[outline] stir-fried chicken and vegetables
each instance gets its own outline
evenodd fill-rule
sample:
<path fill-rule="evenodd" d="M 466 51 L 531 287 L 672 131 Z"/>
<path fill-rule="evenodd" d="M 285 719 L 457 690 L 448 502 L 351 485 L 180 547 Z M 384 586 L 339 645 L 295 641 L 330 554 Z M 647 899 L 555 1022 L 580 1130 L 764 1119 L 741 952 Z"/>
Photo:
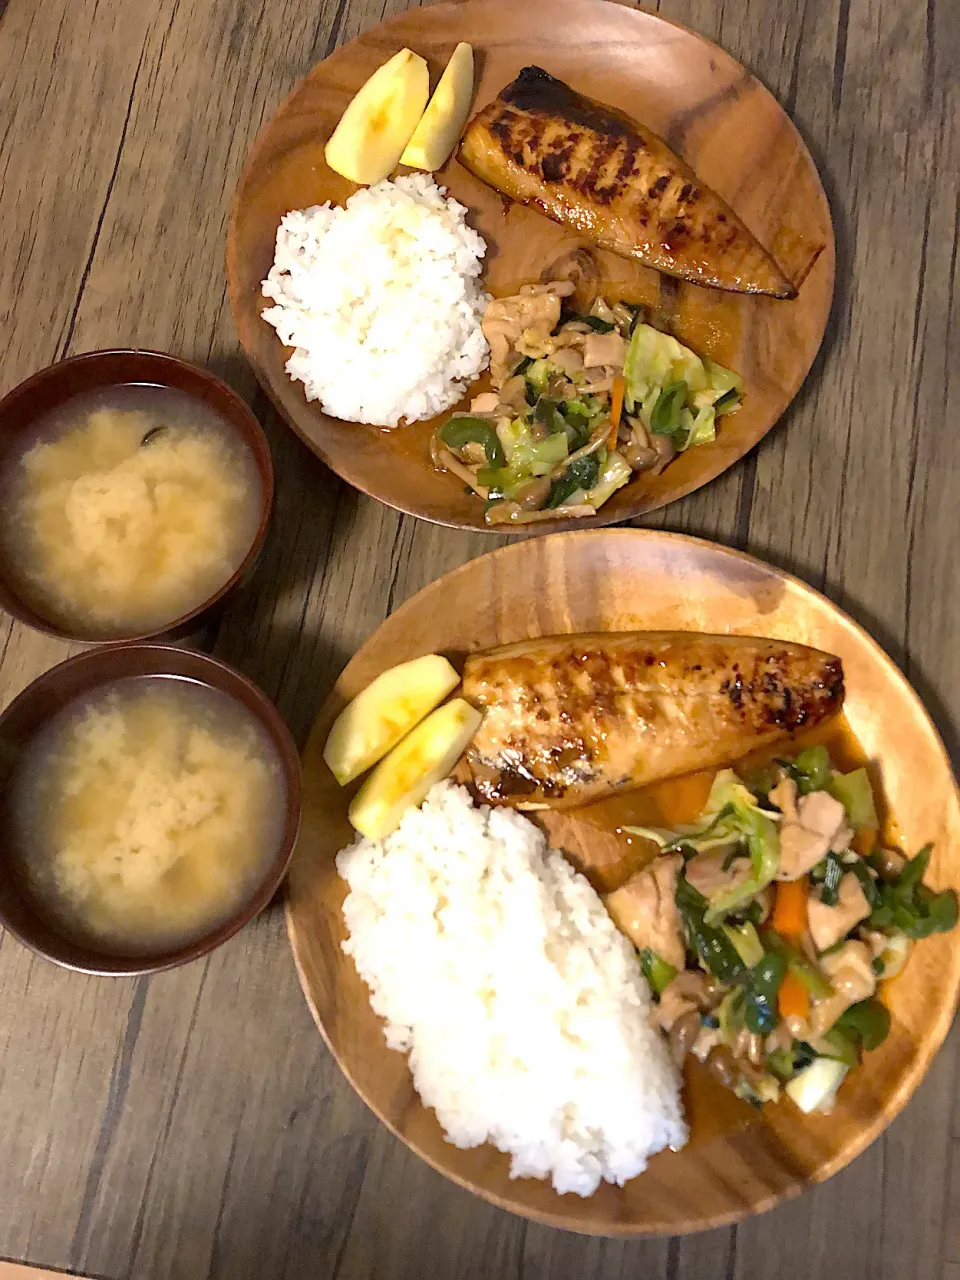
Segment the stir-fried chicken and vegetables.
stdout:
<path fill-rule="evenodd" d="M 660 473 L 680 452 L 715 439 L 717 418 L 740 407 L 741 378 L 643 322 L 642 309 L 597 298 L 588 314 L 575 313 L 566 305 L 575 287 L 569 280 L 522 287 L 518 295 L 490 302 L 481 324 L 491 350 L 492 390 L 474 397 L 469 413 L 454 414 L 436 433 L 431 446 L 434 463 L 456 475 L 485 502 L 487 523 L 510 524 L 592 515 L 637 473 Z"/>
<path fill-rule="evenodd" d="M 723 1084 L 756 1105 L 776 1099 L 782 1089 L 804 1111 L 829 1111 L 846 1072 L 887 1037 L 889 1012 L 877 996 L 878 984 L 900 972 L 915 941 L 956 926 L 959 906 L 953 890 L 935 893 L 922 882 L 931 854 L 929 846 L 909 860 L 875 842 L 878 823 L 868 771 L 836 772 L 824 747 L 818 745 L 745 781 L 729 768 L 716 775 L 706 807 L 697 825 L 675 831 L 626 828 L 660 846 L 659 856 L 604 900 L 615 922 L 638 949 L 641 964 L 657 1002 L 652 1019 L 666 1033 L 678 1063 L 693 1053 Z"/>

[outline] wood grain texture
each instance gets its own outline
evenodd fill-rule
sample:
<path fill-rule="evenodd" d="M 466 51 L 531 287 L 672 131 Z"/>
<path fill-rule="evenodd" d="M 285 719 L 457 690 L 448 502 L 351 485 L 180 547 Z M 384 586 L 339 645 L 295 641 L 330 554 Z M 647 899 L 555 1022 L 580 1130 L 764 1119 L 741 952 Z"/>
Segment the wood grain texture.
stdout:
<path fill-rule="evenodd" d="M 478 68 L 474 106 L 483 107 L 529 62 L 541 63 L 583 92 L 637 118 L 668 141 L 707 183 L 724 196 L 800 286 L 798 299 L 786 303 L 681 284 L 613 253 L 592 248 L 601 295 L 645 304 L 655 322 L 695 350 L 742 374 L 746 384 L 742 409 L 723 421 L 715 443 L 684 453 L 659 476 L 642 475 L 620 490 L 595 517 L 538 526 L 540 531 L 610 524 L 657 508 L 717 477 L 761 439 L 794 397 L 820 345 L 832 298 L 835 254 L 829 209 L 810 153 L 778 103 L 732 56 L 689 31 L 607 0 L 552 0 L 549 35 L 537 6 L 504 0 L 468 0 L 405 13 L 339 50 L 312 70 L 260 133 L 249 155 L 233 203 L 226 248 L 230 301 L 242 346 L 268 396 L 305 442 L 342 478 L 397 509 L 445 524 L 487 531 L 481 503 L 456 478 L 429 465 L 429 441 L 444 416 L 391 431 L 341 421 L 306 401 L 301 384 L 292 382 L 283 368 L 289 353 L 263 319 L 262 281 L 273 263 L 277 226 L 286 211 L 331 201 L 340 205 L 358 188 L 328 168 L 322 149 L 347 103 L 374 70 L 403 46 L 427 56 L 436 75 L 460 39 L 473 44 Z M 579 233 L 548 221 L 534 209 L 510 204 L 451 157 L 436 179 L 468 209 L 469 222 L 487 241 L 483 286 L 498 297 L 555 274 L 551 268 L 588 243 Z"/>
<path fill-rule="evenodd" d="M 916 950 L 905 973 L 885 993 L 893 1021 L 891 1035 L 848 1082 L 829 1117 L 804 1117 L 787 1101 L 758 1113 L 727 1096 L 703 1071 L 687 1069 L 684 1094 L 691 1139 L 684 1151 L 657 1156 L 644 1174 L 618 1189 L 605 1184 L 589 1199 L 554 1194 L 549 1185 L 528 1179 L 509 1180 L 509 1159 L 486 1145 L 465 1151 L 448 1144 L 434 1115 L 418 1101 L 404 1056 L 388 1049 L 362 980 L 341 946 L 347 935 L 341 914 L 347 888 L 336 872 L 335 853 L 352 840 L 347 805 L 357 786 L 341 789 L 321 757 L 327 733 L 344 706 L 384 670 L 425 653 L 442 652 L 461 662 L 471 652 L 544 636 L 582 632 L 679 630 L 795 641 L 840 657 L 846 680 L 845 714 L 867 757 L 876 765 L 907 849 L 932 840 L 939 859 L 931 871 L 937 887 L 960 881 L 960 802 L 949 760 L 922 705 L 895 667 L 866 633 L 804 584 L 741 554 L 671 533 L 617 530 L 556 535 L 500 549 L 431 584 L 389 618 L 347 665 L 319 716 L 303 754 L 305 799 L 301 837 L 288 879 L 287 919 L 301 982 L 324 1038 L 362 1098 L 409 1146 L 446 1175 L 499 1205 L 551 1225 L 606 1235 L 666 1234 L 712 1227 L 768 1208 L 835 1173 L 872 1141 L 905 1104 L 952 1022 L 960 980 L 960 950 L 948 935 Z M 627 856 L 621 825 L 649 819 L 645 810 L 629 810 L 630 795 L 576 809 L 538 813 L 535 818 L 555 846 L 566 850 L 589 875 L 605 876 L 610 860 Z"/>
<path fill-rule="evenodd" d="M 205 964 L 136 984 L 98 982 L 61 974 L 0 939 L 0 1254 L 113 1279 L 166 1280 L 473 1278 L 644 1280 L 956 1280 L 960 1273 L 960 1113 L 957 1109 L 958 1032 L 953 1033 L 912 1102 L 881 1139 L 828 1184 L 739 1227 L 671 1241 L 633 1242 L 578 1238 L 516 1219 L 447 1184 L 373 1119 L 322 1048 L 297 984 L 279 915 L 271 911 Z M 154 0 L 10 0 L 0 22 L 0 392 L 59 354 L 130 341 L 207 362 L 252 401 L 272 441 L 279 485 L 274 523 L 257 577 L 206 642 L 268 689 L 301 741 L 340 669 L 388 612 L 441 573 L 498 544 L 498 538 L 420 525 L 357 495 L 332 476 L 272 415 L 241 356 L 226 306 L 222 265 L 228 203 L 249 145 L 296 81 L 340 43 L 409 7 L 406 0 Z M 837 290 L 825 344 L 800 394 L 761 448 L 708 486 L 643 521 L 748 547 L 823 588 L 883 642 L 920 689 L 954 753 L 960 745 L 960 597 L 953 586 L 960 542 L 954 512 L 960 457 L 957 439 L 957 210 L 960 176 L 960 33 L 955 4 L 896 0 L 661 0 L 660 11 L 722 45 L 776 94 L 811 149 L 830 199 L 838 239 Z M 0 619 L 0 690 L 4 701 L 70 650 Z"/>

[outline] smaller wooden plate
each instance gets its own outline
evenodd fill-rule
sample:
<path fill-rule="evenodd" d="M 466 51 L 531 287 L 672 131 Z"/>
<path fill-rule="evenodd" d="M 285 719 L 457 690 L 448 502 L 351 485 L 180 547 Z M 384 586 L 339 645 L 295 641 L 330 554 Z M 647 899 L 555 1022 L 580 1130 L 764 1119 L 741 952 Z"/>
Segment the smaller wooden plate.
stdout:
<path fill-rule="evenodd" d="M 591 97 L 619 108 L 658 132 L 738 213 L 801 288 L 794 301 L 740 296 L 678 283 L 608 252 L 596 251 L 601 293 L 648 305 L 656 325 L 745 377 L 746 395 L 741 411 L 723 419 L 716 442 L 684 453 L 660 476 L 642 476 L 621 490 L 590 520 L 538 523 L 535 532 L 615 523 L 661 506 L 709 482 L 750 450 L 776 422 L 796 394 L 820 346 L 832 300 L 835 252 L 829 208 L 813 161 L 793 124 L 772 95 L 737 61 L 709 41 L 654 15 L 603 0 L 549 0 L 549 5 L 505 0 L 466 0 L 410 10 L 345 45 L 313 69 L 265 126 L 251 150 L 234 199 L 227 239 L 227 273 L 231 305 L 241 344 L 265 391 L 303 441 L 349 484 L 401 511 L 447 525 L 485 530 L 482 503 L 453 476 L 432 469 L 427 446 L 437 420 L 386 430 L 342 422 L 305 400 L 301 384 L 291 382 L 283 367 L 289 353 L 260 315 L 266 304 L 259 289 L 273 262 L 277 226 L 287 211 L 330 201 L 341 206 L 356 188 L 327 168 L 323 148 L 350 99 L 379 64 L 405 45 L 426 57 L 434 82 L 459 40 L 474 45 L 477 67 L 476 109 L 491 100 L 526 65 L 534 62 Z M 500 196 L 451 159 L 436 178 L 469 210 L 468 220 L 488 241 L 484 285 L 495 296 L 513 293 L 585 242 L 575 233 L 522 206 L 506 207 Z"/>
<path fill-rule="evenodd" d="M 839 1170 L 870 1143 L 905 1105 L 947 1033 L 960 989 L 960 948 L 951 934 L 919 943 L 903 973 L 885 992 L 892 1016 L 892 1033 L 844 1085 L 832 1115 L 805 1117 L 786 1100 L 757 1113 L 704 1075 L 688 1070 L 684 1097 L 692 1139 L 681 1153 L 662 1153 L 621 1190 L 605 1183 L 592 1198 L 557 1195 L 546 1182 L 508 1178 L 508 1158 L 489 1146 L 462 1151 L 446 1142 L 435 1115 L 419 1103 L 404 1056 L 388 1049 L 353 962 L 342 953 L 344 884 L 337 875 L 334 855 L 354 838 L 345 815 L 350 792 L 340 789 L 321 758 L 327 731 L 344 704 L 388 666 L 430 651 L 444 652 L 455 661 L 471 650 L 548 634 L 596 630 L 671 629 L 765 636 L 797 641 L 840 655 L 846 672 L 848 721 L 877 771 L 908 850 L 935 842 L 928 882 L 936 888 L 960 884 L 960 803 L 946 752 L 918 697 L 879 646 L 848 617 L 806 584 L 745 555 L 677 534 L 624 530 L 570 534 L 515 543 L 473 561 L 431 584 L 385 621 L 346 667 L 317 720 L 305 752 L 303 826 L 288 881 L 287 926 L 303 990 L 328 1045 L 359 1095 L 394 1132 L 440 1172 L 501 1207 L 557 1227 L 608 1235 L 674 1234 L 717 1226 L 769 1208 Z M 543 817 L 551 838 L 586 867 L 616 858 L 623 815 L 613 801 Z"/>

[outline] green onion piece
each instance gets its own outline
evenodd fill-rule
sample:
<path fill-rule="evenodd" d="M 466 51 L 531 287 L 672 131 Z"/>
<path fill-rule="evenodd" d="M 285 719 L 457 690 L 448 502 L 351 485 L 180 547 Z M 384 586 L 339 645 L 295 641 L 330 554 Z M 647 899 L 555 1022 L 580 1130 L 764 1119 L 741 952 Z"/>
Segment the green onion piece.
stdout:
<path fill-rule="evenodd" d="M 834 907 L 838 901 L 840 883 L 845 869 L 842 859 L 836 853 L 828 853 L 823 861 L 823 878 L 821 886 L 821 897 L 825 906 Z"/>
<path fill-rule="evenodd" d="M 824 999 L 835 993 L 830 983 L 817 967 L 782 938 L 782 936 L 772 929 L 761 932 L 761 940 L 767 951 L 774 951 L 782 955 L 787 962 L 788 970 L 801 981 L 811 996 L 817 999 Z"/>
<path fill-rule="evenodd" d="M 829 755 L 825 747 L 818 745 L 802 751 L 794 760 L 777 760 L 795 782 L 801 795 L 806 795 L 813 791 L 825 789 L 831 780 L 832 768 Z"/>
<path fill-rule="evenodd" d="M 774 1051 L 768 1055 L 766 1065 L 768 1071 L 784 1083 L 795 1074 L 794 1055 L 792 1049 L 782 1048 Z"/>
<path fill-rule="evenodd" d="M 752 967 L 759 963 L 764 955 L 764 950 L 753 924 L 748 921 L 741 925 L 725 924 L 721 927 L 738 952 L 745 965 Z"/>
<path fill-rule="evenodd" d="M 779 1020 L 777 1009 L 777 997 L 779 989 L 787 970 L 786 958 L 776 952 L 769 952 L 751 969 L 746 1005 L 745 1018 L 747 1029 L 754 1033 L 765 1035 L 773 1031 Z"/>
<path fill-rule="evenodd" d="M 835 1027 L 848 1034 L 852 1034 L 860 1039 L 865 1050 L 873 1050 L 883 1043 L 889 1033 L 891 1020 L 889 1011 L 878 999 L 868 999 L 857 1003 L 846 1010 L 837 1021 Z"/>
<path fill-rule="evenodd" d="M 477 443 L 483 446 L 489 467 L 502 468 L 506 461 L 503 447 L 493 426 L 485 419 L 470 415 L 455 415 L 449 419 L 440 432 L 440 437 L 446 445 L 453 449 L 458 449 L 469 443 Z"/>
<path fill-rule="evenodd" d="M 713 407 L 717 417 L 735 412 L 741 402 L 740 392 L 736 389 L 730 389 L 722 394 L 714 403 Z"/>
<path fill-rule="evenodd" d="M 858 880 L 870 907 L 871 911 L 881 904 L 881 892 L 876 880 L 865 862 L 859 859 L 857 861 L 845 866 L 844 870 L 855 875 Z"/>
<path fill-rule="evenodd" d="M 579 322 L 586 324 L 594 331 L 600 333 L 608 333 L 614 330 L 615 324 L 599 317 L 572 311 L 563 313 L 562 323 Z"/>
<path fill-rule="evenodd" d="M 671 436 L 679 430 L 681 423 L 681 412 L 684 406 L 688 391 L 687 383 L 681 380 L 670 384 L 661 391 L 651 414 L 650 428 L 653 433 Z"/>
<path fill-rule="evenodd" d="M 921 883 L 928 867 L 932 852 L 932 844 L 927 844 L 912 858 L 905 865 L 894 882 L 894 887 L 900 892 L 909 891 Z"/>
<path fill-rule="evenodd" d="M 733 983 L 746 973 L 746 967 L 733 944 L 722 930 L 706 924 L 704 920 L 704 915 L 708 905 L 707 901 L 682 875 L 678 881 L 675 900 L 686 929 L 691 948 L 696 952 L 705 968 L 722 983 Z"/>
<path fill-rule="evenodd" d="M 675 967 L 664 960 L 650 948 L 642 948 L 639 953 L 640 964 L 645 977 L 652 991 L 659 997 L 666 989 L 678 974 Z"/>

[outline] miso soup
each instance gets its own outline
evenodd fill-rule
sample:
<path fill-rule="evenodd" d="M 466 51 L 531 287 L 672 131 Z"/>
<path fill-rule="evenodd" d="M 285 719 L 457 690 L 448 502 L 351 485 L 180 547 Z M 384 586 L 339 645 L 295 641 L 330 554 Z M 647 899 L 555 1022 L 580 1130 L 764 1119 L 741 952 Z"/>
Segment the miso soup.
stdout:
<path fill-rule="evenodd" d="M 0 482 L 0 534 L 19 589 L 43 617 L 84 634 L 135 634 L 157 629 L 197 609 L 232 577 L 253 544 L 261 513 L 261 487 L 253 452 L 215 411 L 175 389 L 150 385 L 123 385 L 75 397 L 43 418 L 28 446 L 5 466 Z"/>
<path fill-rule="evenodd" d="M 276 749 L 259 722 L 222 692 L 183 678 L 161 677 L 124 678 L 67 705 L 30 743 L 8 786 L 7 801 L 17 878 L 41 914 L 66 937 L 117 955 L 149 955 L 175 949 L 207 934 L 240 910 L 263 880 L 279 848 L 285 823 L 285 779 Z"/>

